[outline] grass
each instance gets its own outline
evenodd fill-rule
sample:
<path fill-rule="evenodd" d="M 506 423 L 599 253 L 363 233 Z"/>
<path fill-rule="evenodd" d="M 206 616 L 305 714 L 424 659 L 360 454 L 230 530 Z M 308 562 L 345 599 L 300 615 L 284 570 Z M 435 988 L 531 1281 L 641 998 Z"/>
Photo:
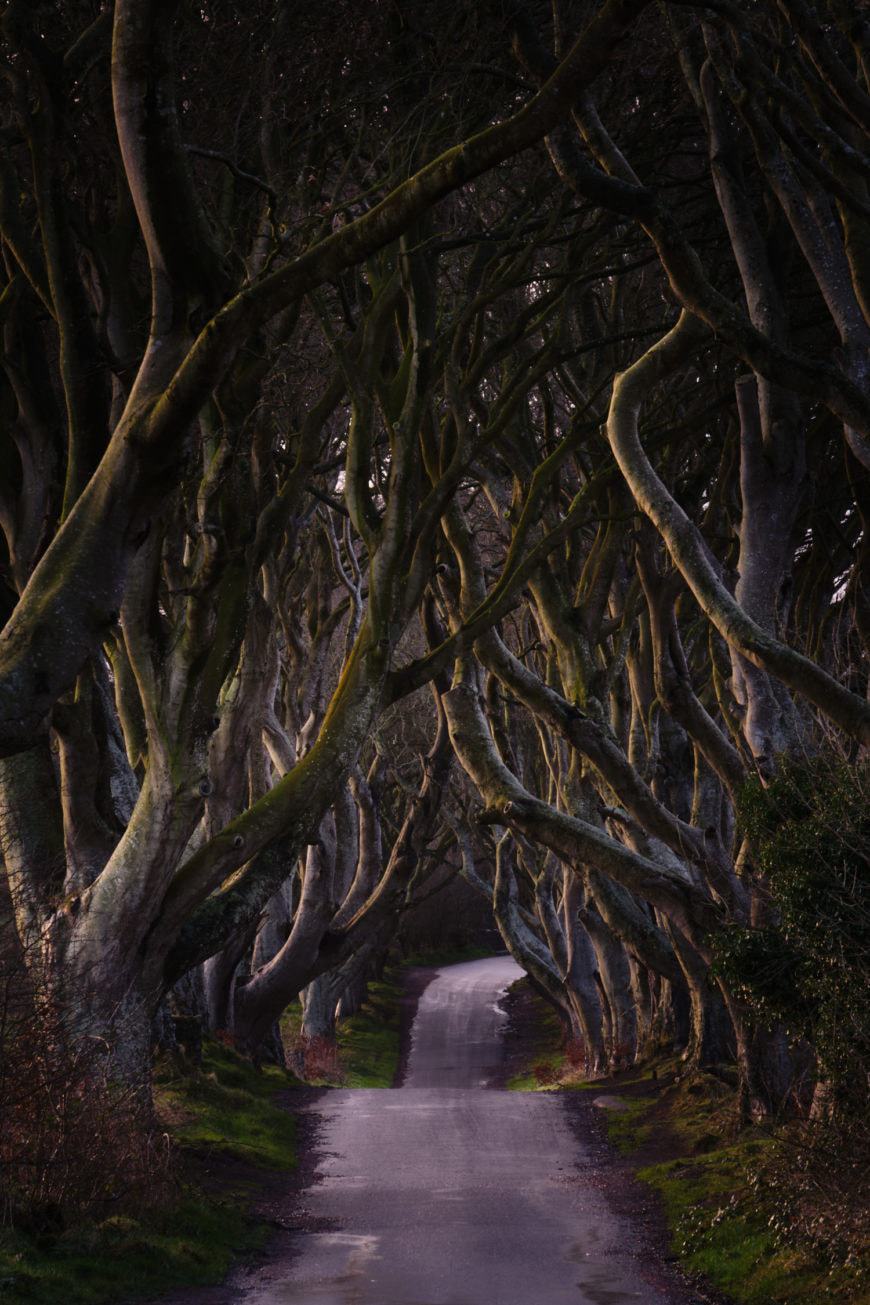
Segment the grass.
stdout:
<path fill-rule="evenodd" d="M 810 1250 L 783 1242 L 771 1227 L 771 1208 L 754 1193 L 751 1180 L 759 1158 L 774 1142 L 749 1139 L 720 1147 L 708 1155 L 687 1160 L 679 1159 L 638 1169 L 638 1177 L 661 1194 L 672 1235 L 672 1243 L 685 1268 L 706 1278 L 742 1305 L 812 1305 L 825 1300 L 849 1301 L 854 1305 L 870 1300 L 870 1292 L 856 1284 L 852 1272 L 822 1264 Z"/>
<path fill-rule="evenodd" d="M 402 989 L 399 971 L 388 969 L 383 979 L 369 982 L 366 1002 L 356 1014 L 340 1022 L 337 1028 L 337 1072 L 331 1075 L 312 1076 L 308 1081 L 311 1085 L 329 1087 L 339 1084 L 352 1088 L 389 1088 L 393 1086 L 398 1069 L 400 1050 L 400 1003 Z M 285 1012 L 281 1022 L 281 1032 L 289 1047 L 299 1038 L 302 1023 L 301 1008 L 297 1002 Z"/>
<path fill-rule="evenodd" d="M 178 1147 L 184 1181 L 178 1181 L 169 1199 L 133 1215 L 127 1212 L 48 1236 L 0 1229 L 0 1303 L 10 1305 L 112 1305 L 156 1297 L 176 1287 L 210 1284 L 224 1279 L 234 1260 L 255 1253 L 265 1242 L 271 1229 L 247 1212 L 262 1171 L 291 1169 L 295 1164 L 293 1119 L 274 1101 L 279 1090 L 293 1082 L 285 1072 L 270 1067 L 260 1073 L 229 1048 L 207 1042 L 201 1070 L 182 1075 L 167 1062 L 159 1065 L 155 1080 L 155 1105 L 161 1122 Z M 200 1185 L 204 1165 L 217 1160 L 242 1163 L 245 1173 L 221 1182 L 221 1192 L 205 1194 Z"/>
<path fill-rule="evenodd" d="M 360 1011 L 339 1024 L 337 1035 L 340 1063 L 346 1086 L 352 1088 L 392 1088 L 398 1070 L 400 1050 L 400 999 L 403 991 L 393 972 L 389 972 L 382 981 L 369 983 L 367 999 Z"/>
<path fill-rule="evenodd" d="M 201 1153 L 219 1154 L 271 1169 L 289 1169 L 295 1165 L 295 1125 L 292 1116 L 275 1104 L 276 1093 L 295 1082 L 285 1071 L 273 1066 L 265 1067 L 259 1072 L 233 1050 L 215 1042 L 207 1045 L 201 1071 L 191 1076 L 174 1074 L 167 1063 L 156 1075 L 155 1098 L 160 1116 L 170 1122 L 175 1140 L 188 1149 Z"/>
<path fill-rule="evenodd" d="M 403 967 L 427 967 L 438 968 L 479 959 L 486 959 L 496 954 L 491 948 L 471 945 L 466 945 L 460 947 L 420 950 L 403 957 L 401 963 Z"/>
<path fill-rule="evenodd" d="M 542 1002 L 540 1034 L 540 1044 L 531 1056 L 528 1065 L 508 1080 L 507 1089 L 515 1091 L 553 1091 L 563 1088 L 562 1078 L 566 1064 L 565 1052 L 562 1046 L 562 1031 L 558 1018 L 546 1004 Z"/>
<path fill-rule="evenodd" d="M 509 989 L 510 997 L 521 1001 L 528 1007 L 523 1030 L 525 1044 L 522 1067 L 507 1080 L 507 1089 L 515 1091 L 552 1091 L 564 1087 L 563 1078 L 567 1066 L 562 1025 L 554 1009 L 530 987 L 527 979 L 520 979 Z M 529 1036 L 533 1028 L 534 1037 Z"/>
<path fill-rule="evenodd" d="M 71 1229 L 58 1238 L 42 1239 L 8 1230 L 0 1234 L 0 1301 L 41 1305 L 118 1305 L 122 1302 L 157 1296 L 175 1287 L 220 1282 L 236 1257 L 252 1253 L 263 1245 L 268 1230 L 229 1205 L 208 1199 L 190 1190 L 164 1210 L 150 1211 L 139 1218 L 116 1215 L 97 1225 Z"/>
<path fill-rule="evenodd" d="M 606 1121 L 609 1140 L 622 1155 L 630 1154 L 649 1137 L 651 1125 L 644 1122 L 648 1107 L 648 1102 L 641 1098 L 626 1101 L 622 1109 L 606 1109 Z"/>
<path fill-rule="evenodd" d="M 712 1076 L 697 1073 L 654 1093 L 625 1098 L 628 1110 L 606 1112 L 607 1134 L 621 1152 L 635 1162 L 637 1177 L 660 1195 L 670 1231 L 672 1248 L 687 1271 L 715 1285 L 738 1305 L 815 1305 L 828 1300 L 857 1305 L 869 1305 L 870 1289 L 861 1284 L 861 1266 L 831 1268 L 811 1247 L 799 1245 L 778 1233 L 776 1212 L 790 1196 L 758 1182 L 758 1175 L 779 1145 L 779 1129 L 755 1127 L 735 1132 L 732 1091 Z M 620 1077 L 619 1089 L 643 1088 L 644 1076 Z M 651 1151 L 670 1153 L 668 1159 L 644 1164 Z M 661 1079 L 669 1066 L 658 1066 Z"/>

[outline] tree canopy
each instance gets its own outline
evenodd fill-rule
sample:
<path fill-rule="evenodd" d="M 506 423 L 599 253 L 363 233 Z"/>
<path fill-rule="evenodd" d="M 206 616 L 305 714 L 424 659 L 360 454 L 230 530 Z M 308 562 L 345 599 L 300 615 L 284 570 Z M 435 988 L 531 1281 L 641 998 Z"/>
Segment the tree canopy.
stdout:
<path fill-rule="evenodd" d="M 8 0 L 2 17 L 4 158 L 0 167 L 0 539 L 5 627 L 0 645 L 0 850 L 20 948 L 46 1000 L 61 1003 L 75 1027 L 115 1028 L 118 1062 L 140 1070 L 165 1002 L 186 1001 L 259 1055 L 282 1009 L 302 991 L 312 1031 L 327 1029 L 406 914 L 458 875 L 489 900 L 504 941 L 582 1044 L 590 1072 L 629 1062 L 665 1039 L 702 1064 L 737 1055 L 746 1105 L 759 1112 L 785 1100 L 809 1057 L 822 1084 L 837 1070 L 816 1024 L 756 1003 L 734 966 L 714 961 L 737 936 L 772 950 L 807 933 L 774 883 L 769 836 L 746 816 L 746 792 L 833 767 L 850 813 L 861 807 L 868 742 L 870 423 L 870 117 L 865 18 L 840 0 L 664 0 L 372 4 L 149 0 Z M 867 877 L 863 843 L 850 872 Z"/>

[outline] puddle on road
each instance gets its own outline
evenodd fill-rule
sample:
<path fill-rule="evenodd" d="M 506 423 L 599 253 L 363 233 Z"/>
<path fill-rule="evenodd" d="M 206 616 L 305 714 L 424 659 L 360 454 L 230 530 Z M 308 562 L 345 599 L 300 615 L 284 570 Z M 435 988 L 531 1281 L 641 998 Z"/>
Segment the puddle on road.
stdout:
<path fill-rule="evenodd" d="M 342 1271 L 320 1280 L 295 1281 L 291 1279 L 264 1283 L 245 1292 L 242 1298 L 246 1305 L 306 1305 L 310 1302 L 320 1305 L 360 1305 L 371 1300 L 371 1287 L 374 1279 L 370 1277 L 372 1262 L 378 1260 L 380 1237 L 373 1235 L 357 1235 L 337 1231 L 304 1235 L 307 1252 L 316 1258 L 321 1255 L 329 1257 L 335 1262 L 335 1258 L 347 1252 L 347 1261 Z"/>

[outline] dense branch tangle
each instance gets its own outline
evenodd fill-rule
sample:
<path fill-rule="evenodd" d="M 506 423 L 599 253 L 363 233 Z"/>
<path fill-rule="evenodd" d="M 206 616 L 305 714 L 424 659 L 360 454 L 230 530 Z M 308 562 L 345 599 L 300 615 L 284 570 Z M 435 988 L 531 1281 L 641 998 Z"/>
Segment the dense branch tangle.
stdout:
<path fill-rule="evenodd" d="M 835 3 L 819 14 L 802 4 L 647 7 L 642 0 L 562 7 L 563 51 L 546 5 L 509 17 L 481 6 L 448 22 L 436 0 L 350 24 L 339 0 L 312 22 L 268 2 L 230 9 L 69 0 L 49 30 L 49 7 L 10 3 L 4 15 L 6 161 L 0 179 L 4 638 L 0 648 L 1 848 L 22 938 L 36 942 L 59 986 L 95 986 L 94 1021 L 138 1011 L 140 1067 L 152 1017 L 174 984 L 250 1048 L 262 1047 L 282 1009 L 304 989 L 309 1029 L 326 1029 L 410 907 L 457 869 L 490 899 L 505 941 L 557 1008 L 596 1072 L 670 1038 L 701 1064 L 738 1053 L 747 1093 L 762 1108 L 788 1086 L 731 993 L 708 977 L 716 932 L 763 921 L 768 897 L 735 814 L 746 779 L 827 746 L 854 760 L 870 737 L 867 691 L 870 360 L 866 72 Z"/>

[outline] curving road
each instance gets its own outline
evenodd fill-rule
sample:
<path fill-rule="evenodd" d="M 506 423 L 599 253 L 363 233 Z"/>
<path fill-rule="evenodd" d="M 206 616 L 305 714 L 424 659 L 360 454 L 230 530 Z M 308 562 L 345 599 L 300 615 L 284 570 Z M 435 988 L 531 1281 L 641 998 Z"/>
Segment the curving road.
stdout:
<path fill-rule="evenodd" d="M 304 1202 L 317 1230 L 296 1236 L 292 1256 L 236 1277 L 232 1298 L 247 1305 L 671 1305 L 692 1300 L 646 1280 L 632 1252 L 638 1240 L 576 1164 L 583 1161 L 559 1094 L 504 1092 L 490 1087 L 500 1067 L 502 1014 L 497 1001 L 521 972 L 509 958 L 494 958 L 441 969 L 420 998 L 405 1084 L 399 1090 L 333 1091 L 310 1107 L 319 1116 L 321 1160 Z"/>

